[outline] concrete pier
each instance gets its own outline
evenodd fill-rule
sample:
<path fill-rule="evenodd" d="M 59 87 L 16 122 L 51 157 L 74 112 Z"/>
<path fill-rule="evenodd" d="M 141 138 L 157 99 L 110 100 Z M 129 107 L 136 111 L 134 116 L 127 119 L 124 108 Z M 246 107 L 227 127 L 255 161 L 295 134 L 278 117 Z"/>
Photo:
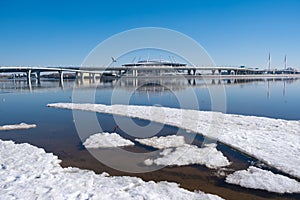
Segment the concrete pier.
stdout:
<path fill-rule="evenodd" d="M 64 85 L 63 80 L 63 71 L 58 71 L 59 75 L 59 81 L 60 79 L 59 83 L 60 87 L 64 88 L 63 87 L 63 83 Z"/>
<path fill-rule="evenodd" d="M 31 84 L 31 69 L 30 69 L 26 72 L 27 80 L 27 84 Z"/>
<path fill-rule="evenodd" d="M 37 82 L 40 86 L 40 71 L 37 71 L 36 74 Z"/>

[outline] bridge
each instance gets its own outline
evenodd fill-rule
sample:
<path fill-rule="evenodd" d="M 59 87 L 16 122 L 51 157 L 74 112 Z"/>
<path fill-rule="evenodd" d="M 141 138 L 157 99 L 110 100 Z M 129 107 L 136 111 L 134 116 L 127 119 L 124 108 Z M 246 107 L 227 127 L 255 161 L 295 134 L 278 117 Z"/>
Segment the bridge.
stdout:
<path fill-rule="evenodd" d="M 215 66 L 211 67 L 195 66 L 178 66 L 174 67 L 170 66 L 135 66 L 129 67 L 125 66 L 117 67 L 87 67 L 83 66 L 79 67 L 67 67 L 69 66 L 61 67 L 42 67 L 26 66 L 22 67 L 6 66 L 2 66 L 0 69 L 0 73 L 26 73 L 27 81 L 28 84 L 31 84 L 31 75 L 35 74 L 38 82 L 40 82 L 41 72 L 57 72 L 59 75 L 60 82 L 62 85 L 64 77 L 63 73 L 68 72 L 75 73 L 77 78 L 83 79 L 87 77 L 95 80 L 97 75 L 101 76 L 100 77 L 106 73 L 113 73 L 117 76 L 121 76 L 124 75 L 132 77 L 137 77 L 143 73 L 146 73 L 150 71 L 154 71 L 158 72 L 157 75 L 161 75 L 161 73 L 170 71 L 173 72 L 182 72 L 182 75 L 203 75 L 199 72 L 207 71 L 211 72 L 211 75 L 242 75 L 265 74 L 293 74 L 300 73 L 292 69 L 278 70 L 264 70 L 256 68 L 236 67 L 225 67 Z"/>

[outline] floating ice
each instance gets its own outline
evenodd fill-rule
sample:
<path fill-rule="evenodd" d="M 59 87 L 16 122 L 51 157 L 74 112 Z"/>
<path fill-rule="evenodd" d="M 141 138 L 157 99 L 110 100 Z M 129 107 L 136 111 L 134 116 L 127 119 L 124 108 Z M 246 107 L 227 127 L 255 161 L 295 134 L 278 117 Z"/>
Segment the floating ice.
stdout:
<path fill-rule="evenodd" d="M 190 110 L 162 107 L 148 106 L 114 105 L 110 106 L 99 104 L 83 104 L 61 103 L 47 105 L 52 107 L 90 111 L 119 115 L 137 118 L 153 121 L 182 128 L 191 131 L 216 139 L 223 143 L 228 145 L 240 151 L 257 158 L 265 163 L 293 176 L 300 178 L 300 121 L 292 121 L 262 117 L 225 114 L 213 112 Z"/>
<path fill-rule="evenodd" d="M 209 168 L 214 168 L 212 169 L 223 167 L 230 165 L 230 163 L 226 157 L 219 151 L 213 146 L 209 146 L 202 148 L 198 148 L 198 147 L 194 145 L 184 144 L 185 145 L 174 148 L 168 148 L 163 150 L 160 154 L 161 157 L 153 159 L 147 159 L 145 162 L 146 165 L 152 165 L 153 163 L 157 165 L 168 165 L 170 166 L 175 165 L 180 166 L 193 164 L 197 164 L 204 165 Z"/>
<path fill-rule="evenodd" d="M 226 182 L 229 183 L 239 185 L 248 188 L 266 190 L 270 192 L 283 193 L 300 193 L 300 183 L 295 180 L 282 175 L 272 173 L 271 171 L 264 170 L 251 166 L 246 170 L 243 170 L 234 172 L 234 173 L 227 176 L 226 178 Z"/>
<path fill-rule="evenodd" d="M 98 175 L 91 171 L 74 168 L 63 168 L 59 165 L 60 161 L 57 157 L 50 153 L 46 153 L 43 149 L 27 144 L 16 144 L 11 141 L 4 141 L 0 140 L 0 177 L 1 199 L 11 200 L 12 199 L 154 199 L 201 199 L 220 200 L 221 198 L 215 195 L 207 194 L 200 192 L 191 192 L 181 188 L 176 183 L 162 182 L 156 183 L 152 181 L 146 182 L 139 178 L 131 177 L 116 177 L 110 176 L 106 173 Z"/>
<path fill-rule="evenodd" d="M 33 124 L 19 123 L 21 124 L 7 125 L 0 126 L 0 131 L 3 130 L 13 130 L 22 129 L 26 129 L 35 128 L 36 126 L 37 125 Z"/>
<path fill-rule="evenodd" d="M 170 166 L 176 165 L 179 166 L 194 164 L 198 164 L 207 166 L 209 168 L 217 168 L 221 167 L 228 166 L 230 163 L 226 157 L 222 153 L 216 149 L 216 145 L 210 145 L 203 148 L 198 148 L 197 146 L 193 145 L 186 144 L 185 140 L 183 136 L 173 135 L 165 136 L 148 138 L 144 139 L 137 139 L 135 140 L 145 145 L 160 149 L 164 149 L 159 155 L 161 156 L 157 158 L 148 159 L 143 162 L 147 165 L 154 165 L 152 164 Z"/>
<path fill-rule="evenodd" d="M 86 140 L 83 144 L 86 148 L 104 148 L 115 147 L 130 146 L 135 144 L 129 140 L 125 139 L 118 134 L 116 133 L 109 133 L 105 132 L 103 133 L 99 133 L 92 135 L 88 138 Z"/>
<path fill-rule="evenodd" d="M 168 135 L 170 136 L 166 136 L 156 137 L 156 136 L 151 138 L 139 139 L 134 139 L 137 141 L 142 144 L 153 147 L 159 149 L 163 149 L 171 147 L 178 147 L 183 145 L 186 144 L 184 137 L 185 136 L 172 135 Z"/>

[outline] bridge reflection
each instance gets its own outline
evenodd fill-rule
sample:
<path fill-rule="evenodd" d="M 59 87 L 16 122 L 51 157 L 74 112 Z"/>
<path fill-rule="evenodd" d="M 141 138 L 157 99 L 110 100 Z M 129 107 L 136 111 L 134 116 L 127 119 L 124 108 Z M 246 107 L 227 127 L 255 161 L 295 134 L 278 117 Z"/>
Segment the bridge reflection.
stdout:
<path fill-rule="evenodd" d="M 97 77 L 85 78 L 78 77 L 73 79 L 54 79 L 46 78 L 41 81 L 37 79 L 32 79 L 29 84 L 26 79 L 0 79 L 0 90 L 6 92 L 27 92 L 44 91 L 61 89 L 84 88 L 120 88 L 126 90 L 135 90 L 136 92 L 159 93 L 170 90 L 174 91 L 179 90 L 183 90 L 189 87 L 196 88 L 203 88 L 213 86 L 218 86 L 223 85 L 227 86 L 248 84 L 252 82 L 268 82 L 268 92 L 269 90 L 269 82 L 283 82 L 285 91 L 285 85 L 300 79 L 294 77 L 290 78 L 287 77 L 259 78 L 198 78 L 175 77 L 171 78 L 148 77 L 138 78 L 119 78 L 109 77 L 95 78 Z"/>

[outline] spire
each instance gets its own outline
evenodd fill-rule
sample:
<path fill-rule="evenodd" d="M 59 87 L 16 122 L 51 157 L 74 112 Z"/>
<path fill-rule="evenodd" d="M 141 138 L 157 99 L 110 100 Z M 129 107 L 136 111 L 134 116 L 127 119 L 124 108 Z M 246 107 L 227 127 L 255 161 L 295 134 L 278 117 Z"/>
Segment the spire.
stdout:
<path fill-rule="evenodd" d="M 285 63 L 284 68 L 286 71 L 287 67 L 287 56 L 285 54 L 284 63 Z"/>
<path fill-rule="evenodd" d="M 268 65 L 268 69 L 270 72 L 271 66 L 271 54 L 269 52 Z"/>

